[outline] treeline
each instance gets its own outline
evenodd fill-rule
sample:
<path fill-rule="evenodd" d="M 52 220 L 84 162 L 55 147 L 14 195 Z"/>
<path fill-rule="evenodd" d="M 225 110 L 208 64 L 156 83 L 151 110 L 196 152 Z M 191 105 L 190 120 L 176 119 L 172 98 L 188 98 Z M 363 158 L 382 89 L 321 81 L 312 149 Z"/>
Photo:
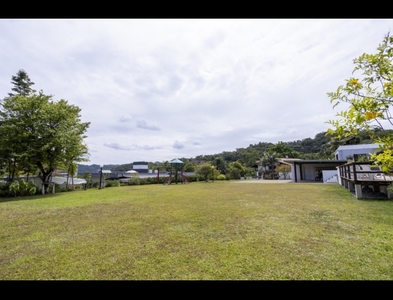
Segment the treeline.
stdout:
<path fill-rule="evenodd" d="M 199 155 L 194 158 L 178 158 L 184 162 L 186 167 L 194 160 L 209 162 L 217 165 L 221 163 L 228 164 L 232 162 L 240 162 L 244 167 L 253 168 L 267 152 L 274 153 L 276 157 L 281 158 L 288 157 L 288 158 L 311 159 L 323 159 L 325 160 L 334 159 L 334 152 L 340 145 L 363 144 L 372 143 L 372 139 L 376 137 L 388 134 L 393 135 L 393 130 L 384 131 L 375 129 L 371 131 L 363 131 L 355 136 L 341 140 L 336 140 L 334 137 L 326 135 L 326 132 L 317 133 L 314 138 L 307 138 L 300 140 L 274 143 L 266 142 L 260 142 L 256 144 L 251 144 L 247 147 L 243 148 L 237 148 L 233 151 L 224 151 L 220 153 L 209 155 Z M 114 171 L 125 171 L 133 169 L 132 163 L 117 165 L 106 165 L 102 168 Z M 99 171 L 100 165 L 79 165 L 78 174 L 86 172 L 95 173 Z M 159 164 L 155 163 L 149 162 L 149 169 L 165 168 L 169 166 L 170 162 L 166 161 Z"/>
<path fill-rule="evenodd" d="M 285 142 L 278 142 L 277 144 L 262 142 L 257 143 L 259 144 L 251 144 L 245 148 L 238 148 L 234 151 L 228 152 L 224 152 L 212 155 L 199 155 L 194 159 L 209 161 L 213 161 L 219 157 L 228 162 L 232 162 L 237 161 L 241 163 L 245 166 L 251 167 L 257 161 L 267 152 L 275 152 L 277 157 L 282 158 L 288 157 L 289 158 L 312 159 L 319 160 L 317 159 L 325 160 L 334 159 L 334 153 L 340 145 L 344 145 L 367 144 L 372 143 L 372 140 L 377 137 L 389 135 L 393 135 L 393 130 L 382 131 L 378 129 L 374 129 L 370 131 L 363 131 L 354 136 L 339 140 L 322 132 L 316 134 L 314 138 L 306 138 L 301 140 Z"/>

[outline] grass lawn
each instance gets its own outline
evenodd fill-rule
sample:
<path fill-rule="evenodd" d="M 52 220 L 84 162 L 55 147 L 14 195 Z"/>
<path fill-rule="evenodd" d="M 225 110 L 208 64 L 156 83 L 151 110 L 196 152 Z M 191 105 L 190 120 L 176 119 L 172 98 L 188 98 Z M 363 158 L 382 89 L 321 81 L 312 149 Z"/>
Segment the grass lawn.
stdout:
<path fill-rule="evenodd" d="M 128 186 L 86 190 L 29 197 L 0 199 L 0 280 L 393 280 L 393 201 L 381 200 L 358 200 L 344 188 L 335 184 L 295 183 L 283 184 L 265 183 L 245 184 L 215 181 L 186 184 Z"/>

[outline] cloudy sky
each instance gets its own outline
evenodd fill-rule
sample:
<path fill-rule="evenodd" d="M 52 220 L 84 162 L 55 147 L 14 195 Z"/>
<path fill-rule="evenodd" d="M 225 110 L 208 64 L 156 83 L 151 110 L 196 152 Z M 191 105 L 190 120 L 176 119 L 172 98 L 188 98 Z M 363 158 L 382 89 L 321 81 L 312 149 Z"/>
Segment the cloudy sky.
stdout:
<path fill-rule="evenodd" d="M 12 88 L 11 77 L 21 69 L 25 70 L 34 84 L 33 88 L 55 96 L 54 100 L 64 99 L 81 108 L 82 121 L 91 122 L 85 141 L 89 149 L 89 164 L 122 164 L 137 161 L 165 161 L 183 157 L 192 158 L 197 156 L 231 151 L 261 142 L 285 142 L 311 138 L 329 128 L 327 121 L 335 118 L 338 108 L 333 109 L 327 95 L 352 76 L 353 60 L 363 53 L 374 53 L 385 35 L 393 29 L 393 19 L 0 19 L 0 97 L 6 97 Z"/>

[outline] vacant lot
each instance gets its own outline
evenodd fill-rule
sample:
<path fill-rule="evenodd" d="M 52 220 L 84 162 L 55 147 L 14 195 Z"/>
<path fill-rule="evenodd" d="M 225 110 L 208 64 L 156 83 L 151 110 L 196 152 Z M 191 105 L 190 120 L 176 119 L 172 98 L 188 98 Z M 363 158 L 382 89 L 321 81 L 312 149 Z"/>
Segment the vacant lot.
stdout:
<path fill-rule="evenodd" d="M 239 184 L 218 181 L 181 184 L 116 187 L 13 199 L 0 199 L 0 279 L 5 280 L 223 280 L 393 280 L 393 201 L 369 200 L 358 200 L 342 187 L 334 184 L 258 184 Z"/>

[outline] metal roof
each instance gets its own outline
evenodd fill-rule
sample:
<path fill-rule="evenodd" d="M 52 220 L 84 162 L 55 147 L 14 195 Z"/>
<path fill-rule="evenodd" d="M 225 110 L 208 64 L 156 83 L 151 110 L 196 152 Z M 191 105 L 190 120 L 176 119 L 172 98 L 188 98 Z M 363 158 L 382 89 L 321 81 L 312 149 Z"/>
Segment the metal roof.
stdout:
<path fill-rule="evenodd" d="M 342 145 L 337 148 L 336 152 L 340 150 L 348 150 L 365 149 L 370 149 L 370 148 L 374 149 L 379 147 L 379 144 L 359 144 L 355 145 Z"/>
<path fill-rule="evenodd" d="M 308 160 L 296 159 L 292 159 L 288 158 L 290 159 L 285 159 L 281 160 L 284 162 L 291 163 L 315 163 L 313 164 L 320 163 L 325 163 L 332 164 L 343 163 L 341 164 L 347 163 L 347 160 Z"/>

